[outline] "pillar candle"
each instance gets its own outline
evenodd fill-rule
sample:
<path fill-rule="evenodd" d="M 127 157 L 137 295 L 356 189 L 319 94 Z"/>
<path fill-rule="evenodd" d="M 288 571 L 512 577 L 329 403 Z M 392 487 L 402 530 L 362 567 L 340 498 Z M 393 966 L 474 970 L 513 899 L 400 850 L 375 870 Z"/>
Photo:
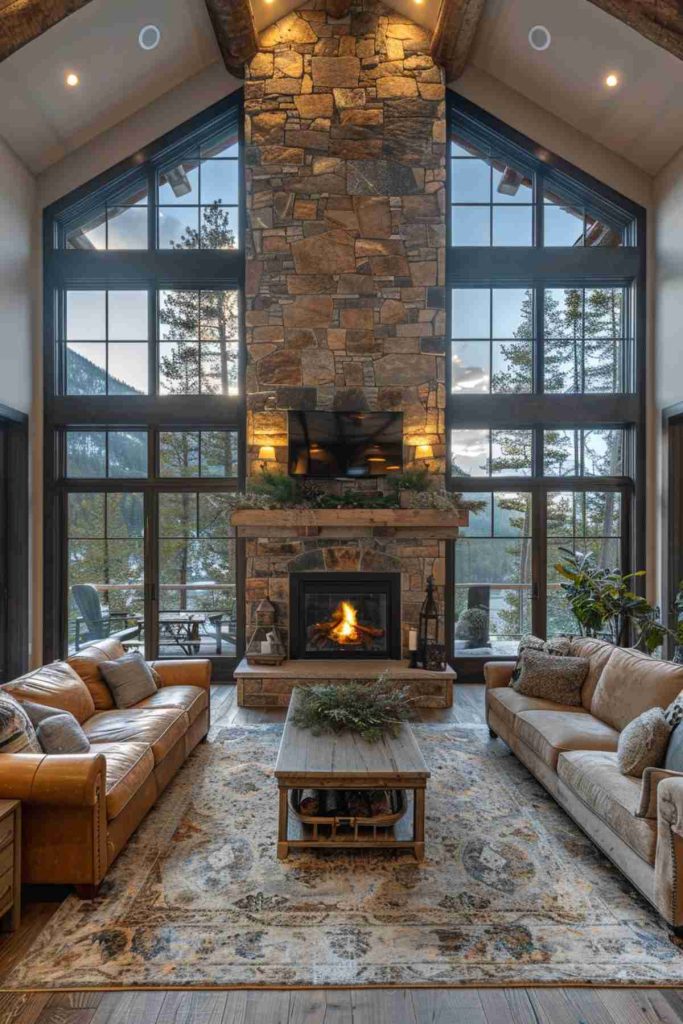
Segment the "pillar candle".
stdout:
<path fill-rule="evenodd" d="M 411 652 L 417 650 L 417 630 L 413 629 L 409 630 L 408 644 L 408 648 Z"/>

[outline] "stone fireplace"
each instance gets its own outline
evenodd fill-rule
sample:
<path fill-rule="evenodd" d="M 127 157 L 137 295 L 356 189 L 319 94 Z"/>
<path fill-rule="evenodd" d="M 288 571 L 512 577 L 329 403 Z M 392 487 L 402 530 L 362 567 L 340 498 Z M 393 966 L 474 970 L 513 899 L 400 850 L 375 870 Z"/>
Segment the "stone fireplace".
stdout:
<path fill-rule="evenodd" d="M 247 67 L 245 90 L 247 245 L 245 321 L 247 353 L 248 473 L 257 474 L 262 465 L 287 472 L 287 421 L 290 410 L 402 412 L 404 467 L 424 466 L 441 487 L 445 471 L 445 183 L 446 131 L 444 74 L 430 57 L 430 33 L 375 0 L 353 0 L 348 15 L 337 20 L 316 0 L 287 15 L 260 35 L 261 49 Z M 292 602 L 292 580 L 304 576 L 329 580 L 333 590 L 345 575 L 391 577 L 395 580 L 388 649 L 382 655 L 407 679 L 408 629 L 416 627 L 428 575 L 435 577 L 442 614 L 444 609 L 447 543 L 457 535 L 458 516 L 433 511 L 328 509 L 317 513 L 239 511 L 234 519 L 246 549 L 245 593 L 247 633 L 258 601 L 266 597 L 274 603 L 292 660 L 274 670 L 241 664 L 236 673 L 240 703 L 264 707 L 286 703 L 295 681 L 323 664 L 328 677 L 353 670 L 355 678 L 377 676 L 378 651 L 322 650 L 328 657 L 301 656 L 300 607 Z M 452 673 L 438 680 L 412 669 L 421 698 L 433 707 L 449 704 Z M 383 489 L 381 478 L 322 485 L 335 493 L 344 488 Z"/>

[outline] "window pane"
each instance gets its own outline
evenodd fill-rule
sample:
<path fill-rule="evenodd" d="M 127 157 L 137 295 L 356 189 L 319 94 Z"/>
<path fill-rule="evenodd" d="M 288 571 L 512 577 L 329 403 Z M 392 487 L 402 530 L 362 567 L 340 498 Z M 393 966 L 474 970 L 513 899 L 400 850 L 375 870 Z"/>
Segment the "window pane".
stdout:
<path fill-rule="evenodd" d="M 215 204 L 224 205 L 237 204 L 238 198 L 238 184 L 239 166 L 236 160 L 209 160 L 201 162 L 201 204 L 205 206 Z"/>
<path fill-rule="evenodd" d="M 530 430 L 492 430 L 491 435 L 491 476 L 531 476 L 532 449 L 532 435 Z"/>
<path fill-rule="evenodd" d="M 146 344 L 114 343 L 109 345 L 109 361 L 108 390 L 110 395 L 123 395 L 144 394 L 148 393 L 148 349 Z"/>
<path fill-rule="evenodd" d="M 198 343 L 179 342 L 177 343 L 160 343 L 159 348 L 159 386 L 161 394 L 179 394 L 184 395 L 199 394 L 199 383 L 200 379 L 199 364 L 199 347 Z"/>
<path fill-rule="evenodd" d="M 489 476 L 490 433 L 485 429 L 457 429 L 451 431 L 451 453 L 452 471 L 455 476 Z"/>
<path fill-rule="evenodd" d="M 529 289 L 509 288 L 493 288 L 492 293 L 492 337 L 498 339 L 531 339 L 534 335 L 533 291 Z"/>
<path fill-rule="evenodd" d="M 108 293 L 108 338 L 113 341 L 145 340 L 149 337 L 148 320 L 148 293 L 144 291 L 115 290 Z"/>
<path fill-rule="evenodd" d="M 531 342 L 510 343 L 492 342 L 492 367 L 491 390 L 495 393 L 528 393 L 532 392 L 533 370 L 533 354 Z"/>
<path fill-rule="evenodd" d="M 148 249 L 148 216 L 147 207 L 116 207 L 108 209 L 108 250 L 137 250 Z"/>
<path fill-rule="evenodd" d="M 453 288 L 452 293 L 452 337 L 459 339 L 489 339 L 491 330 L 491 290 L 487 288 Z"/>
<path fill-rule="evenodd" d="M 160 476 L 165 477 L 172 477 L 183 478 L 199 476 L 200 448 L 199 433 L 187 431 L 175 431 L 171 432 L 161 432 L 159 436 L 160 454 Z"/>
<path fill-rule="evenodd" d="M 594 429 L 583 430 L 583 454 L 584 464 L 583 471 L 585 476 L 618 476 L 624 473 L 623 452 L 624 431 L 620 429 Z"/>
<path fill-rule="evenodd" d="M 104 207 L 95 214 L 90 215 L 88 221 L 68 231 L 65 237 L 65 248 L 70 249 L 77 249 L 85 251 L 106 250 L 106 210 Z"/>
<path fill-rule="evenodd" d="M 530 176 L 507 165 L 502 171 L 494 166 L 493 171 L 493 203 L 507 203 L 533 204 L 533 190 Z"/>
<path fill-rule="evenodd" d="M 199 249 L 199 210 L 195 207 L 160 207 L 158 215 L 159 219 L 159 249 Z"/>
<path fill-rule="evenodd" d="M 66 393 L 70 395 L 89 395 L 106 394 L 106 344 L 75 344 L 69 343 L 66 348 Z"/>
<path fill-rule="evenodd" d="M 533 208 L 529 206 L 513 207 L 493 206 L 493 234 L 492 245 L 497 246 L 531 246 L 533 242 Z"/>
<path fill-rule="evenodd" d="M 114 539 L 142 538 L 144 534 L 144 518 L 143 495 L 139 493 L 108 493 L 107 498 L 107 537 Z"/>
<path fill-rule="evenodd" d="M 544 206 L 544 246 L 549 247 L 571 247 L 583 245 L 583 210 L 554 204 L 547 201 Z"/>
<path fill-rule="evenodd" d="M 215 205 L 201 207 L 201 248 L 206 249 L 219 250 L 234 249 L 238 247 L 239 239 L 238 206 L 224 207 Z"/>
<path fill-rule="evenodd" d="M 597 287 L 588 289 L 547 289 L 545 293 L 544 325 L 545 329 L 544 370 L 545 391 L 552 393 L 617 393 L 623 391 L 625 382 L 623 366 L 624 346 L 624 292 L 623 288 Z"/>
<path fill-rule="evenodd" d="M 462 528 L 458 543 L 454 546 L 455 610 L 456 617 L 454 651 L 457 657 L 516 654 L 519 637 L 531 628 L 531 496 L 522 492 L 492 493 L 468 493 L 468 498 L 481 504 L 480 510 L 470 514 L 469 525 Z"/>
<path fill-rule="evenodd" d="M 572 476 L 579 475 L 580 469 L 579 432 L 575 430 L 545 430 L 544 435 L 544 455 L 543 466 L 545 475 L 558 476 Z"/>
<path fill-rule="evenodd" d="M 66 476 L 74 478 L 102 477 L 106 476 L 106 431 L 68 431 L 66 435 Z"/>
<path fill-rule="evenodd" d="M 66 293 L 66 340 L 71 341 L 95 341 L 106 340 L 106 295 L 105 291 L 83 290 L 71 290 Z"/>
<path fill-rule="evenodd" d="M 200 340 L 207 341 L 237 340 L 239 327 L 238 316 L 239 312 L 238 291 L 204 290 L 200 294 Z"/>
<path fill-rule="evenodd" d="M 140 431 L 109 431 L 108 471 L 110 477 L 127 478 L 139 478 L 147 476 L 147 433 Z"/>
<path fill-rule="evenodd" d="M 490 347 L 488 342 L 474 342 L 458 341 L 452 343 L 452 391 L 467 393 L 488 393 L 490 389 Z"/>
<path fill-rule="evenodd" d="M 458 206 L 452 206 L 451 235 L 451 245 L 456 246 L 489 246 L 491 238 L 490 223 L 491 210 L 489 206 L 476 207 Z"/>
<path fill-rule="evenodd" d="M 238 436 L 236 431 L 208 431 L 201 434 L 201 473 L 202 477 L 223 478 L 237 477 L 238 472 Z"/>
<path fill-rule="evenodd" d="M 599 219 L 586 214 L 585 243 L 588 246 L 597 246 L 618 247 L 622 245 L 624 233 L 622 228 L 618 226 L 611 227 Z"/>
<path fill-rule="evenodd" d="M 457 203 L 490 203 L 491 197 L 491 172 L 489 164 L 483 160 L 471 159 L 454 159 L 451 163 L 451 174 L 452 202 Z"/>
<path fill-rule="evenodd" d="M 166 340 L 194 340 L 199 338 L 199 291 L 177 290 L 168 290 L 159 292 L 159 312 L 160 338 Z"/>

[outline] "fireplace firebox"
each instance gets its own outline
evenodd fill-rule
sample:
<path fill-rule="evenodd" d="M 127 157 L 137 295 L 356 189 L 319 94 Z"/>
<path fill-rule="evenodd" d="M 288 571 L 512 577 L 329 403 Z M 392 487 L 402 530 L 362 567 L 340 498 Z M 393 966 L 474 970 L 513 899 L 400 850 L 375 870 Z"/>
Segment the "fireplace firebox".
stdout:
<path fill-rule="evenodd" d="M 366 659 L 371 658 L 398 659 L 401 655 L 400 614 L 400 573 L 315 573 L 291 573 L 290 578 L 290 657 L 295 658 L 325 658 Z"/>

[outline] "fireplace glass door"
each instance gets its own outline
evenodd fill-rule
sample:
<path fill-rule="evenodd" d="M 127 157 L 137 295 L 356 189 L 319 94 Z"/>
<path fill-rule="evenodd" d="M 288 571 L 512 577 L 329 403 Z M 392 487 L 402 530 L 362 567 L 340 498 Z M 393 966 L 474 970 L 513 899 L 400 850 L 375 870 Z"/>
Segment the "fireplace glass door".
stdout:
<path fill-rule="evenodd" d="M 292 574 L 290 596 L 292 633 L 291 642 L 291 656 L 301 658 L 400 658 L 400 574 L 342 573 Z"/>

